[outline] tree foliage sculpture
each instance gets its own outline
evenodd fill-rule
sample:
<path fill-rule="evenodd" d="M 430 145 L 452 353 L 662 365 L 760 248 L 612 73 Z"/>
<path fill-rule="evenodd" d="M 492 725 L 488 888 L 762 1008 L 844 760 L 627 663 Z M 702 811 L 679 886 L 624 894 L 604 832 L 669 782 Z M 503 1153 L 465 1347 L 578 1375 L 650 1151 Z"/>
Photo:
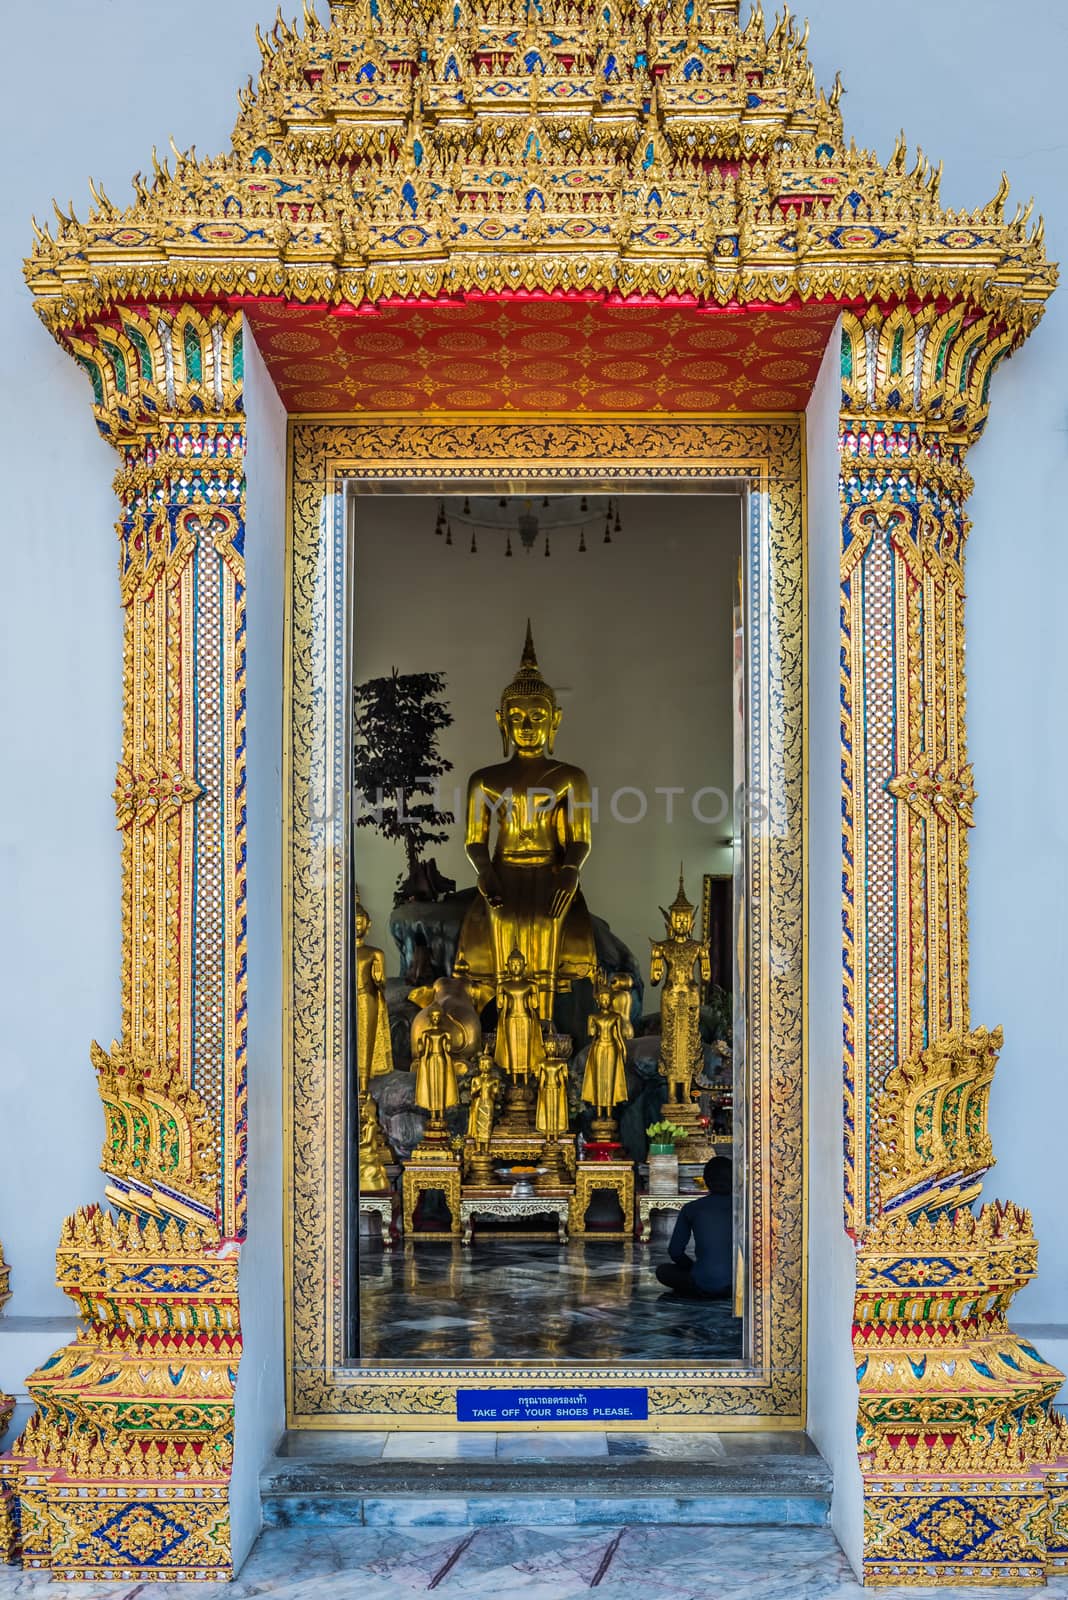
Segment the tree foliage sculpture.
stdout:
<path fill-rule="evenodd" d="M 370 679 L 354 688 L 354 774 L 357 827 L 375 827 L 385 839 L 402 841 L 406 852 L 407 876 L 398 876 L 396 903 L 414 896 L 432 898 L 444 885 L 433 861 L 424 861 L 426 847 L 447 841 L 447 828 L 454 820 L 453 813 L 438 809 L 441 778 L 452 769 L 438 749 L 438 738 L 455 720 L 442 695 L 447 679 L 440 673 L 400 674 L 395 667 L 389 676 Z"/>

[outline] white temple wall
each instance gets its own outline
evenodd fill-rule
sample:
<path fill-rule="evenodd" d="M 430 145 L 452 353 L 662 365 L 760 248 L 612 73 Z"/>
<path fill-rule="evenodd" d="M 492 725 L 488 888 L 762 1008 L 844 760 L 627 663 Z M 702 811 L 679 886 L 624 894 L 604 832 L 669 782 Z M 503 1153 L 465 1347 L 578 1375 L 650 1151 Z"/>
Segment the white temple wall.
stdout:
<path fill-rule="evenodd" d="M 1068 543 L 1065 507 L 1068 454 L 1068 300 L 1062 287 L 1034 336 L 994 377 L 990 425 L 968 462 L 977 486 L 969 510 L 975 525 L 967 555 L 969 732 L 978 794 L 970 861 L 972 1025 L 1005 1026 L 1005 1046 L 991 1096 L 991 1132 L 998 1163 L 986 1186 L 986 1198 L 1007 1197 L 1033 1210 L 1040 1247 L 1038 1279 L 1014 1302 L 1014 1325 L 1068 1324 L 1068 1230 L 1064 1226 L 1064 1145 L 1068 1111 L 1068 1034 L 1062 1009 L 1068 960 L 1068 715 Z M 1068 11 L 1059 0 L 1035 0 L 1023 20 L 998 0 L 898 0 L 891 12 L 859 12 L 854 0 L 806 0 L 817 79 L 829 83 L 840 68 L 847 86 L 842 109 L 849 134 L 888 157 L 899 126 L 945 169 L 941 199 L 950 206 L 974 208 L 990 199 L 1004 168 L 1013 183 L 1010 209 L 1034 195 L 1046 218 L 1048 255 L 1068 267 L 1068 103 L 1063 70 L 1068 56 Z M 1052 1360 L 1068 1361 L 1068 1343 L 1056 1350 L 1047 1325 L 1040 1347 Z"/>
<path fill-rule="evenodd" d="M 808 1244 L 808 1431 L 834 1472 L 833 1525 L 843 1547 L 857 1571 L 862 1559 L 863 1497 L 856 1447 L 857 1393 L 851 1337 L 855 1279 L 855 1247 L 845 1231 L 842 1203 L 842 976 L 839 583 L 840 525 L 837 450 L 840 397 L 840 332 L 835 326 L 806 415 L 808 541 L 807 554 L 809 654 L 808 673 L 808 958 L 807 962 L 809 1239 Z"/>
<path fill-rule="evenodd" d="M 248 427 L 245 560 L 246 564 L 248 634 L 247 737 L 248 843 L 248 1092 L 249 1146 L 248 1233 L 240 1261 L 239 1286 L 243 1346 L 235 1400 L 235 1464 L 231 1487 L 231 1521 L 235 1564 L 239 1567 L 261 1526 L 259 1472 L 284 1430 L 282 1095 L 283 1048 L 282 877 L 283 620 L 284 616 L 287 418 L 246 322 L 245 331 L 245 404 Z"/>
<path fill-rule="evenodd" d="M 458 812 L 447 844 L 431 849 L 442 871 L 463 889 L 476 877 L 463 851 L 466 779 L 473 770 L 502 758 L 494 712 L 518 665 L 529 615 L 542 671 L 556 690 L 563 713 L 556 754 L 585 768 L 600 799 L 591 853 L 583 874 L 583 891 L 592 913 L 606 919 L 633 951 L 647 980 L 649 940 L 664 932 L 658 907 L 674 900 L 682 861 L 690 900 L 699 903 L 703 872 L 730 872 L 732 767 L 731 695 L 733 602 L 741 545 L 741 502 L 737 496 L 623 496 L 621 533 L 603 546 L 603 520 L 587 533 L 588 553 L 577 553 L 578 530 L 553 534 L 549 560 L 539 547 L 527 555 L 513 533 L 514 558 L 505 558 L 503 536 L 478 532 L 479 554 L 470 554 L 470 531 L 454 525 L 452 548 L 434 534 L 436 499 L 362 497 L 356 511 L 355 676 L 358 681 L 391 672 L 445 671 L 454 724 L 441 737 L 441 751 L 454 767 L 442 784 L 447 808 Z M 366 826 L 356 831 L 357 875 L 363 900 L 373 919 L 372 941 L 385 947 L 389 974 L 398 974 L 399 960 L 387 927 L 397 876 L 404 871 L 404 849 Z M 710 785 L 723 794 L 696 798 L 698 812 L 719 822 L 695 818 L 694 799 Z M 670 802 L 657 788 L 684 790 Z"/>
<path fill-rule="evenodd" d="M 6 72 L 0 119 L 4 149 L 19 153 L 8 165 L 0 224 L 0 425 L 4 463 L 2 625 L 0 629 L 0 725 L 4 731 L 0 801 L 0 1129 L 0 1239 L 12 1268 L 12 1299 L 0 1324 L 0 1389 L 24 1394 L 26 1375 L 70 1336 L 69 1303 L 54 1284 L 55 1253 L 64 1217 L 101 1194 L 102 1116 L 88 1054 L 92 1038 L 107 1046 L 119 1029 L 120 857 L 112 794 L 120 750 L 121 635 L 113 479 L 118 459 L 94 427 L 88 381 L 38 322 L 22 278 L 31 215 L 49 216 L 52 194 L 86 212 L 90 171 L 119 203 L 131 198 L 130 176 L 150 163 L 151 145 L 166 151 L 168 134 L 204 149 L 226 147 L 234 119 L 235 89 L 259 63 L 253 24 L 266 20 L 261 0 L 187 0 L 180 12 L 134 0 L 111 0 L 105 11 L 70 0 L 52 0 L 5 15 Z"/>

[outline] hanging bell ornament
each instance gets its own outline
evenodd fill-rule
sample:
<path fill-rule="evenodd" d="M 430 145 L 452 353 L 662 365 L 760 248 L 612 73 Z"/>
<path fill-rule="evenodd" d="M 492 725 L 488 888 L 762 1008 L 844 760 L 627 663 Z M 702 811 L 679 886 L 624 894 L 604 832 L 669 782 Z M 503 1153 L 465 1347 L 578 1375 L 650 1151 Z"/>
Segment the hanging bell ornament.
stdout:
<path fill-rule="evenodd" d="M 451 546 L 453 543 L 452 531 L 451 526 L 451 521 L 446 526 L 446 537 L 445 541 L 446 545 Z"/>
<path fill-rule="evenodd" d="M 476 554 L 478 549 L 476 533 L 473 531 L 472 533 L 470 549 L 470 554 Z"/>
<path fill-rule="evenodd" d="M 506 548 L 505 554 L 506 558 L 511 558 L 513 555 L 510 533 L 507 537 Z"/>
<path fill-rule="evenodd" d="M 465 497 L 463 504 L 463 516 L 469 516 L 471 509 L 469 497 Z"/>
<path fill-rule="evenodd" d="M 584 528 L 580 531 L 580 538 L 578 548 L 578 553 L 586 553 L 587 547 L 585 537 L 585 531 Z"/>
<path fill-rule="evenodd" d="M 548 534 L 546 534 L 545 542 L 544 555 L 545 559 L 550 557 L 550 543 Z"/>

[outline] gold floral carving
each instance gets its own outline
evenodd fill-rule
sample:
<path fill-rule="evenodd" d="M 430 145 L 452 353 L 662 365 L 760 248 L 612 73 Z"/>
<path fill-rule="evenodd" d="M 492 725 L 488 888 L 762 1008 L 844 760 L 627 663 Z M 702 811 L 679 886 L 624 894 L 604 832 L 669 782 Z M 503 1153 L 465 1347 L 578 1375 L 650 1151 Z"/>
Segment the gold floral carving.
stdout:
<path fill-rule="evenodd" d="M 90 1050 L 97 1074 L 106 1127 L 102 1167 L 109 1180 L 106 1197 L 122 1209 L 157 1216 L 179 1216 L 212 1230 L 218 1229 L 219 1165 L 216 1120 L 201 1096 L 185 1082 L 179 1070 L 146 1053 L 136 1054 L 115 1042 L 109 1055 L 95 1043 Z"/>
<path fill-rule="evenodd" d="M 1003 1039 L 1002 1030 L 979 1029 L 968 1035 L 948 1034 L 913 1058 L 899 1064 L 888 1076 L 879 1101 L 880 1190 L 884 1212 L 902 1210 L 910 1216 L 938 1207 L 966 1206 L 979 1197 L 984 1176 L 995 1160 L 987 1126 L 989 1093 Z"/>
<path fill-rule="evenodd" d="M 287 720 L 290 754 L 287 782 L 289 981 L 287 1206 L 286 1249 L 292 1293 L 288 1328 L 290 1421 L 357 1427 L 454 1424 L 458 1382 L 502 1380 L 499 1371 L 440 1373 L 352 1366 L 344 1341 L 346 1107 L 343 930 L 346 776 L 338 761 L 348 692 L 344 679 L 346 493 L 396 483 L 450 484 L 493 476 L 526 483 L 685 485 L 691 491 L 723 481 L 751 489 L 747 552 L 752 598 L 753 787 L 771 799 L 777 824 L 753 835 L 749 956 L 755 997 L 748 1027 L 754 1088 L 751 1115 L 751 1287 L 748 1361 L 732 1372 L 704 1368 L 636 1373 L 649 1384 L 650 1418 L 685 1427 L 707 1427 L 715 1416 L 799 1420 L 803 1407 L 803 1155 L 802 916 L 804 779 L 802 758 L 804 605 L 800 433 L 797 421 L 722 422 L 713 419 L 492 422 L 460 418 L 432 422 L 366 417 L 357 424 L 297 423 L 292 432 L 292 550 Z M 579 1373 L 565 1368 L 509 1374 L 508 1381 L 569 1381 Z M 610 1383 L 619 1372 L 583 1369 L 580 1381 Z"/>

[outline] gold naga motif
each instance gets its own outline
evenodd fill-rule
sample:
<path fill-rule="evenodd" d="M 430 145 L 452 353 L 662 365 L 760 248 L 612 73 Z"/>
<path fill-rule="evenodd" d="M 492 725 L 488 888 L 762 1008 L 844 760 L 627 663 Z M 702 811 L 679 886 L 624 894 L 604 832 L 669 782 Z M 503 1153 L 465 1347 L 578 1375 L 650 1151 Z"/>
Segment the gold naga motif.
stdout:
<path fill-rule="evenodd" d="M 1 1468 L 4 1548 L 61 1577 L 227 1577 L 231 1564 L 227 1483 L 232 1452 L 232 1376 L 240 1353 L 236 1261 L 245 1223 L 245 688 L 243 307 L 259 298 L 333 310 L 456 296 L 579 293 L 611 301 L 681 297 L 701 312 L 822 303 L 842 308 L 842 721 L 847 1223 L 858 1240 L 857 1370 L 880 1338 L 909 1346 L 879 1381 L 862 1373 L 860 1412 L 869 1582 L 1036 1581 L 1068 1560 L 1068 1479 L 1062 1429 L 1047 1405 L 1055 1376 L 996 1321 L 1034 1267 L 1029 1222 L 1013 1209 L 964 1210 L 990 1160 L 984 1117 L 993 1051 L 971 1024 L 968 993 L 967 838 L 975 795 L 964 727 L 964 553 L 969 533 L 967 451 L 985 423 L 995 368 L 1034 328 L 1057 278 L 1029 208 L 1006 215 L 1007 180 L 986 206 L 959 212 L 941 204 L 941 171 L 899 141 L 887 162 L 845 138 L 838 92 L 817 89 L 803 34 L 786 14 L 769 31 L 759 2 L 743 28 L 736 0 L 575 7 L 560 0 L 446 0 L 418 7 L 382 0 L 333 0 L 328 24 L 306 7 L 302 29 L 279 20 L 260 40 L 262 71 L 242 97 L 231 149 L 212 159 L 174 150 L 121 210 L 95 185 L 87 218 L 57 208 L 55 229 L 36 226 L 26 277 L 42 320 L 87 372 L 98 425 L 116 447 L 125 706 L 115 808 L 122 833 L 122 1035 L 99 1074 L 107 1111 L 109 1194 L 129 1216 L 82 1211 L 64 1229 L 59 1275 L 87 1319 L 88 1367 L 69 1349 L 29 1382 L 38 1412 Z M 947 1303 L 944 1332 L 930 1317 L 938 1278 L 969 1287 L 959 1303 L 995 1317 L 990 1339 Z M 120 1390 L 149 1434 L 143 1451 L 114 1409 Z M 650 1406 L 704 1407 L 654 1385 Z M 141 1089 L 122 1082 L 121 1063 L 144 1064 Z M 588 463 L 576 423 L 561 448 Z M 166 1436 L 187 1403 L 181 1443 Z"/>

